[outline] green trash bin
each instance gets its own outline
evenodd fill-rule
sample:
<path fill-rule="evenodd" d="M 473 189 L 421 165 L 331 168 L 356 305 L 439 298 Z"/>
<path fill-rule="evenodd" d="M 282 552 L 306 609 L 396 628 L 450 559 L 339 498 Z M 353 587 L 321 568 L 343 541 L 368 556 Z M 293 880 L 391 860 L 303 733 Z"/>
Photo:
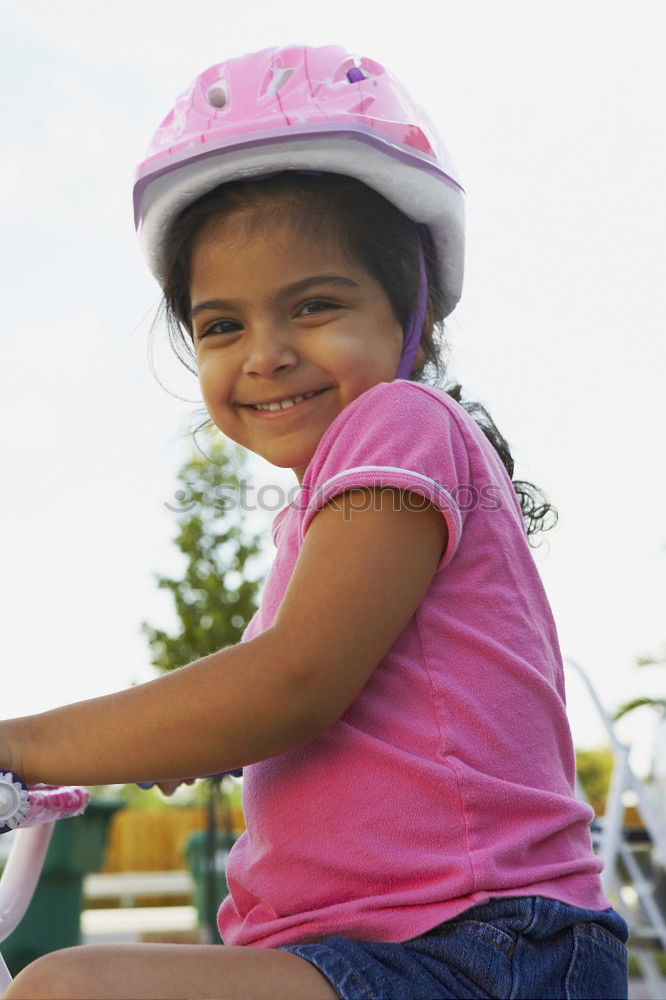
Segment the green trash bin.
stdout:
<path fill-rule="evenodd" d="M 186 842 L 184 851 L 186 862 L 194 880 L 194 903 L 196 907 L 200 926 L 205 927 L 209 925 L 208 908 L 209 885 L 213 880 L 209 865 L 208 832 L 204 830 L 191 834 Z M 225 874 L 226 862 L 230 851 L 237 838 L 231 832 L 216 831 L 214 862 L 215 911 L 222 900 L 229 892 Z"/>
<path fill-rule="evenodd" d="M 41 876 L 31 902 L 21 923 L 2 945 L 2 953 L 11 974 L 15 977 L 26 965 L 47 953 L 81 943 L 80 918 L 82 906 L 82 886 L 84 874 L 100 870 L 103 862 L 109 822 L 116 811 L 123 807 L 123 803 L 95 799 L 90 802 L 84 815 L 56 822 L 44 863 Z"/>

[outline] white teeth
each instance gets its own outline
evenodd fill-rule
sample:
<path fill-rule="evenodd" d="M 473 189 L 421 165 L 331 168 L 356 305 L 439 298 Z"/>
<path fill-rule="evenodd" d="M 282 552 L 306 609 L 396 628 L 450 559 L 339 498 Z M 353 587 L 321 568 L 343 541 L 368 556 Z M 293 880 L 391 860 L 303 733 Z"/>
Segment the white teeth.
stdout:
<path fill-rule="evenodd" d="M 305 399 L 308 399 L 317 394 L 317 390 L 303 395 L 299 395 L 289 400 L 285 400 L 280 403 L 254 404 L 252 408 L 264 410 L 274 410 L 290 408 L 297 403 Z"/>

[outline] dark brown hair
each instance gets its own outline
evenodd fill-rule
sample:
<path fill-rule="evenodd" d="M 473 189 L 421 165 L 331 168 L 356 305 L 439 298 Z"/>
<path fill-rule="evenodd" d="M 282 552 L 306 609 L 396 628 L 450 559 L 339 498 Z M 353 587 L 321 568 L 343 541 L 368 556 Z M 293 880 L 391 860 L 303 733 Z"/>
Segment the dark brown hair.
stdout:
<path fill-rule="evenodd" d="M 197 371 L 190 319 L 190 261 L 194 243 L 205 226 L 242 210 L 247 232 L 287 223 L 296 235 L 332 242 L 352 262 L 374 277 L 383 287 L 403 330 L 407 325 L 421 287 L 416 224 L 379 193 L 354 178 L 339 174 L 286 170 L 266 178 L 222 184 L 187 207 L 175 220 L 166 236 L 164 296 L 161 304 L 171 345 L 180 361 L 195 375 Z M 424 365 L 409 376 L 411 380 L 442 388 L 471 415 L 497 452 L 510 477 L 519 500 L 528 540 L 537 532 L 551 529 L 557 521 L 557 511 L 535 484 L 513 479 L 514 462 L 508 445 L 483 404 L 463 399 L 461 384 L 443 384 L 447 374 L 443 303 L 434 248 L 428 232 L 421 226 L 428 285 L 426 314 L 420 343 L 425 355 Z"/>

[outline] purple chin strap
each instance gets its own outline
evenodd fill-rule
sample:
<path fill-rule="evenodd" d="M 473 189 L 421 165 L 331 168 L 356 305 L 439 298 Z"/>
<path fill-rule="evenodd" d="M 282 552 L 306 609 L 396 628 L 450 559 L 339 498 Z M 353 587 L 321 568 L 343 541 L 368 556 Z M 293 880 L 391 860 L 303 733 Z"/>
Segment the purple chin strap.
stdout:
<path fill-rule="evenodd" d="M 427 281 L 421 232 L 428 227 L 422 224 L 417 224 L 417 238 L 421 281 L 418 302 L 410 317 L 404 336 L 402 353 L 395 378 L 409 379 L 414 359 L 418 350 L 426 310 L 427 292 Z"/>

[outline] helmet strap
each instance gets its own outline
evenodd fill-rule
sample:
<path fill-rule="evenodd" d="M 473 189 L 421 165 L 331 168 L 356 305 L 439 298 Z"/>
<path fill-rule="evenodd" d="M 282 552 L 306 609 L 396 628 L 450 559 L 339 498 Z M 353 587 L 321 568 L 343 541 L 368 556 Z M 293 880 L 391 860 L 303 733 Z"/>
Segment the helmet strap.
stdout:
<path fill-rule="evenodd" d="M 421 231 L 428 228 L 423 224 L 416 224 L 420 274 L 420 286 L 418 302 L 410 317 L 404 336 L 402 352 L 397 372 L 395 377 L 408 379 L 411 372 L 413 362 L 418 350 L 425 317 L 427 296 L 427 280 Z"/>

